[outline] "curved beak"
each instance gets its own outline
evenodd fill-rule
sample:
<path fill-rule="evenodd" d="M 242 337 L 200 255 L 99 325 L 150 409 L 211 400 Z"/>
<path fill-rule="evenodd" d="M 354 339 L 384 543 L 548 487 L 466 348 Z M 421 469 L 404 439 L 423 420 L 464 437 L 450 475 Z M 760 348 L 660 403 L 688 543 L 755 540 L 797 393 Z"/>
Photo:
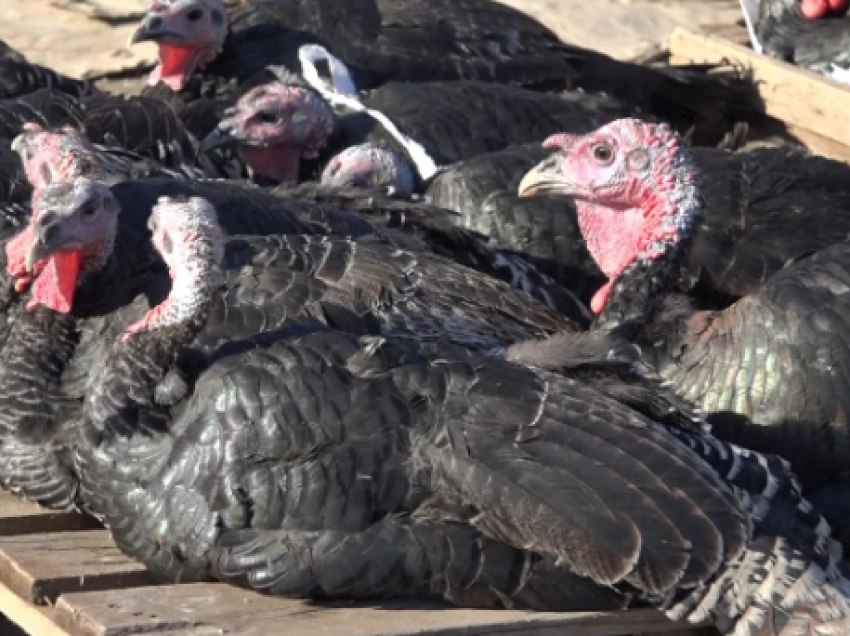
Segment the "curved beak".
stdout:
<path fill-rule="evenodd" d="M 544 194 L 572 194 L 572 190 L 561 169 L 561 158 L 560 153 L 556 153 L 541 162 L 525 174 L 518 187 L 518 196 L 523 197 L 529 197 Z"/>
<path fill-rule="evenodd" d="M 11 150 L 17 154 L 21 155 L 25 141 L 25 133 L 21 133 L 14 138 L 11 143 Z"/>
<path fill-rule="evenodd" d="M 81 249 L 80 241 L 76 237 L 63 235 L 60 217 L 53 219 L 43 219 L 39 221 L 34 233 L 34 237 L 26 256 L 25 263 L 26 272 L 32 273 L 36 264 L 59 251 Z"/>
<path fill-rule="evenodd" d="M 128 41 L 130 45 L 148 41 L 153 42 L 157 42 L 168 41 L 174 43 L 179 43 L 185 39 L 182 34 L 164 28 L 162 17 L 148 16 L 142 22 L 138 28 L 133 32 Z"/>
<path fill-rule="evenodd" d="M 201 152 L 206 152 L 219 147 L 235 144 L 241 141 L 239 137 L 233 134 L 229 127 L 220 125 L 202 140 L 198 149 Z"/>

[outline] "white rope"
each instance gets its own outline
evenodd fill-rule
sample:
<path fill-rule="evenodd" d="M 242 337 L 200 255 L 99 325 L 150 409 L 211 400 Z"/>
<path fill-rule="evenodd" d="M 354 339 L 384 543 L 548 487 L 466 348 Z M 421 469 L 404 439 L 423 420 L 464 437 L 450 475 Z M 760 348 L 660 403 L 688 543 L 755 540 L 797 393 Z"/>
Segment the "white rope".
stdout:
<path fill-rule="evenodd" d="M 429 179 L 438 171 L 438 166 L 420 144 L 400 131 L 388 117 L 379 111 L 366 108 L 357 98 L 354 83 L 344 63 L 328 52 L 323 46 L 308 43 L 299 49 L 299 59 L 305 80 L 332 104 L 344 106 L 352 110 L 365 113 L 380 123 L 392 137 L 406 149 L 423 181 Z M 324 80 L 320 77 L 315 63 L 322 60 L 326 61 L 331 71 L 333 86 L 329 89 Z"/>

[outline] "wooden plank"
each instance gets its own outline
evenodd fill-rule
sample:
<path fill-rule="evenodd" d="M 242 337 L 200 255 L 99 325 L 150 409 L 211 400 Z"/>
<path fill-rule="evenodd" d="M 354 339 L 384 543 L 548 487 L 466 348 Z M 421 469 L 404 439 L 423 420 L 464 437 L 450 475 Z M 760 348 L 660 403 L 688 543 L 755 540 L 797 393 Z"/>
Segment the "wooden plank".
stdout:
<path fill-rule="evenodd" d="M 432 603 L 392 602 L 377 604 L 319 604 L 265 596 L 249 591 L 221 584 L 190 584 L 177 587 L 167 586 L 62 595 L 56 607 L 56 622 L 72 636 L 120 636 L 137 633 L 173 636 L 206 636 L 212 634 L 226 634 L 230 636 L 402 636 L 470 636 L 481 634 L 552 636 L 604 636 L 682 632 L 697 634 L 690 626 L 674 623 L 655 610 L 635 610 L 627 612 L 579 613 L 542 613 L 511 611 L 465 610 Z"/>
<path fill-rule="evenodd" d="M 61 593 L 139 586 L 153 583 L 143 565 L 124 556 L 115 545 L 106 529 L 65 533 L 47 533 L 0 537 L 0 582 L 27 601 L 41 604 L 54 601 Z"/>
<path fill-rule="evenodd" d="M 741 24 L 735 24 L 722 23 L 718 24 L 709 24 L 703 25 L 700 29 L 700 33 L 708 34 L 718 38 L 722 38 L 736 44 L 749 48 L 750 40 L 746 27 Z"/>
<path fill-rule="evenodd" d="M 33 636 L 70 636 L 67 632 L 57 625 L 53 619 L 55 611 L 53 607 L 38 607 L 29 603 L 4 586 L 0 584 L 0 611 L 24 632 Z"/>
<path fill-rule="evenodd" d="M 711 35 L 700 35 L 678 27 L 671 37 L 669 45 L 673 63 L 692 62 L 726 62 L 743 66 L 751 71 L 767 115 L 791 125 L 850 146 L 850 128 L 845 124 L 850 107 L 850 90 L 841 84 L 814 73 L 754 52 L 750 49 Z"/>
<path fill-rule="evenodd" d="M 813 153 L 850 163 L 850 147 L 834 139 L 827 138 L 805 129 L 790 125 L 786 125 L 785 128 L 788 134 L 804 145 Z"/>
<path fill-rule="evenodd" d="M 93 517 L 74 512 L 60 512 L 42 508 L 33 503 L 23 501 L 8 492 L 0 491 L 0 536 L 27 534 L 41 532 L 63 532 L 99 528 L 103 526 Z"/>

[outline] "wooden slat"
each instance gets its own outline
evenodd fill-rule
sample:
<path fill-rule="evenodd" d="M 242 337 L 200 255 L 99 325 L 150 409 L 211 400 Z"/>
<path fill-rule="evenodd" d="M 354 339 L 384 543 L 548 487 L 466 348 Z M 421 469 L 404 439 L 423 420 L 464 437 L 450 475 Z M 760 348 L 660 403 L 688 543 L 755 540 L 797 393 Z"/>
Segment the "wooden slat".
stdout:
<path fill-rule="evenodd" d="M 226 634 L 230 636 L 406 636 L 451 636 L 483 634 L 550 636 L 605 636 L 680 632 L 689 627 L 671 622 L 655 610 L 638 610 L 626 612 L 561 614 L 506 611 L 467 610 L 426 603 L 345 604 L 323 605 L 265 596 L 230 586 L 215 584 L 192 584 L 175 587 L 164 586 L 95 593 L 64 594 L 56 605 L 56 622 L 72 636 L 118 636 L 135 633 L 174 636 L 204 636 L 212 634 Z"/>
<path fill-rule="evenodd" d="M 670 49 L 673 63 L 692 62 L 728 62 L 741 65 L 751 70 L 767 115 L 791 125 L 850 146 L 850 129 L 847 125 L 847 114 L 850 110 L 850 90 L 841 84 L 814 73 L 754 52 L 750 49 L 711 35 L 696 34 L 678 27 L 670 39 Z"/>
<path fill-rule="evenodd" d="M 64 533 L 50 533 L 0 537 L 0 581 L 25 600 L 40 604 L 53 601 L 61 594 L 67 592 L 98 590 L 145 585 L 152 583 L 150 577 L 142 565 L 122 555 L 105 529 Z"/>
<path fill-rule="evenodd" d="M 84 514 L 59 512 L 41 508 L 35 504 L 23 501 L 7 492 L 0 491 L 0 536 L 14 535 L 42 532 L 59 532 L 92 529 L 101 527 L 98 521 Z"/>
<path fill-rule="evenodd" d="M 32 636 L 70 636 L 67 632 L 56 624 L 53 619 L 56 611 L 51 607 L 38 607 L 31 604 L 21 598 L 5 586 L 0 585 L 0 611 L 26 633 Z"/>

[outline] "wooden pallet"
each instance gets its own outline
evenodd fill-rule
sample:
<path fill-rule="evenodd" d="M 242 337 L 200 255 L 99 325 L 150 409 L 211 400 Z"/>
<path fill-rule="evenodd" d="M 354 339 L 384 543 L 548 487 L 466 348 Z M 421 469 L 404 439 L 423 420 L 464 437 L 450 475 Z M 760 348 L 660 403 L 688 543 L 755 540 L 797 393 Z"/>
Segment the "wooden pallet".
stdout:
<path fill-rule="evenodd" d="M 107 533 L 92 518 L 46 511 L 0 492 L 0 611 L 30 636 L 123 636 L 136 633 L 157 636 L 316 636 L 368 636 L 501 634 L 515 636 L 598 636 L 664 634 L 671 636 L 710 636 L 717 632 L 673 623 L 654 610 L 572 614 L 465 610 L 429 603 L 317 604 L 270 597 L 221 584 L 156 585 L 140 565 L 120 554 Z"/>
<path fill-rule="evenodd" d="M 695 63 L 732 63 L 750 71 L 762 102 L 762 112 L 773 120 L 784 124 L 788 134 L 807 146 L 813 152 L 850 162 L 850 128 L 847 124 L 847 114 L 850 107 L 850 87 L 809 71 L 755 52 L 746 44 L 748 37 L 743 27 L 736 27 L 731 31 L 727 29 L 696 33 L 680 27 L 671 36 L 669 46 L 672 64 Z"/>

